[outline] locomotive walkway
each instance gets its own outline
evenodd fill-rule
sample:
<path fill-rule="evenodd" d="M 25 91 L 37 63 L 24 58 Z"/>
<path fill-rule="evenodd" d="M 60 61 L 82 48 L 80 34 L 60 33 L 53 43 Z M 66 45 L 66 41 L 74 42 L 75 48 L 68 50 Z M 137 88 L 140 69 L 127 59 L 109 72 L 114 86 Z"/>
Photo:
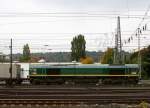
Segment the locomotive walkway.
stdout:
<path fill-rule="evenodd" d="M 37 104 L 42 105 L 44 104 L 49 105 L 58 104 L 56 105 L 65 104 L 106 104 L 110 103 L 129 104 L 138 104 L 142 102 L 143 101 L 150 103 L 150 87 L 55 87 L 57 88 L 49 87 L 45 87 L 45 88 L 38 86 L 40 87 L 28 87 L 30 88 L 25 87 L 21 87 L 7 88 L 1 87 L 0 90 L 0 103 L 1 105 L 6 104 L 16 104 L 14 105 L 23 104 Z"/>

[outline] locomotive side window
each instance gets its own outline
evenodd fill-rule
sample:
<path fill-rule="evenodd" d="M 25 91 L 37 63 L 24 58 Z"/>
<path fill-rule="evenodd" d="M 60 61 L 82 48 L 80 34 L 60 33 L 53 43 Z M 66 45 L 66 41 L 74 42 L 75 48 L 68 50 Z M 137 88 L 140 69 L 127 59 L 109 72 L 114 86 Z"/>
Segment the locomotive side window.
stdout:
<path fill-rule="evenodd" d="M 60 73 L 60 69 L 58 68 L 49 68 L 45 71 L 47 71 L 47 75 L 59 75 Z"/>
<path fill-rule="evenodd" d="M 125 69 L 123 68 L 110 68 L 109 72 L 110 72 L 111 75 L 121 75 L 125 74 Z"/>

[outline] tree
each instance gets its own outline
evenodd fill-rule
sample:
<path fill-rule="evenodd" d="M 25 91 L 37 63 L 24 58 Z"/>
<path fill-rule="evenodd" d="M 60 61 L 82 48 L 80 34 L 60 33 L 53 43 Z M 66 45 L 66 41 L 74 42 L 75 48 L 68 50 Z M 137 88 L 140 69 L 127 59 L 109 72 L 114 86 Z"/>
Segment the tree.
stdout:
<path fill-rule="evenodd" d="M 30 60 L 31 58 L 30 49 L 28 44 L 26 44 L 25 46 L 24 44 L 23 51 L 23 55 L 21 59 L 21 61 L 26 62 Z"/>
<path fill-rule="evenodd" d="M 150 77 L 150 46 L 147 46 L 149 47 L 140 50 L 141 58 L 142 72 L 142 77 L 146 78 Z M 134 63 L 135 64 L 136 63 L 137 65 L 138 61 L 138 57 L 139 51 L 136 52 L 135 51 L 132 55 L 131 53 L 130 60 L 131 62 L 129 63 Z"/>
<path fill-rule="evenodd" d="M 142 65 L 144 73 L 148 76 L 146 77 L 150 77 L 150 46 L 149 46 L 143 51 L 142 52 Z"/>
<path fill-rule="evenodd" d="M 74 60 L 78 61 L 81 59 L 79 58 L 84 58 L 86 56 L 85 49 L 86 47 L 85 46 L 86 42 L 83 35 L 80 34 L 80 35 L 74 37 L 72 41 L 71 42 L 71 60 L 74 61 Z"/>
<path fill-rule="evenodd" d="M 113 54 L 114 56 L 113 48 L 108 48 L 106 52 L 105 50 L 105 52 L 101 59 L 101 63 L 104 64 L 113 64 Z"/>

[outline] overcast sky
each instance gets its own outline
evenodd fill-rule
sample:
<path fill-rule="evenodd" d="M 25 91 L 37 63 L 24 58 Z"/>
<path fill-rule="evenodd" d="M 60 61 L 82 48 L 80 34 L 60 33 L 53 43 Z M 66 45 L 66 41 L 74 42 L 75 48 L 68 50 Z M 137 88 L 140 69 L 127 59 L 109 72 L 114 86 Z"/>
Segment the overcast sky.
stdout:
<path fill-rule="evenodd" d="M 127 40 L 134 32 L 137 28 L 150 4 L 150 0 L 0 0 L 0 52 L 8 53 L 9 40 L 7 39 L 13 38 L 13 45 L 14 53 L 18 52 L 22 52 L 22 48 L 24 44 L 29 43 L 32 52 L 47 52 L 52 51 L 50 52 L 61 51 L 70 51 L 70 42 L 75 35 L 81 34 L 85 35 L 85 39 L 87 40 L 87 45 L 86 43 L 87 50 L 94 51 L 104 50 L 108 47 L 114 46 L 114 38 L 115 30 L 117 26 L 117 16 L 121 16 L 121 21 L 122 41 Z M 137 38 L 134 38 L 133 41 L 125 45 L 124 45 L 123 49 L 130 51 L 132 51 L 137 48 Z M 150 43 L 150 38 L 147 36 L 150 34 L 149 30 L 143 32 L 141 42 L 144 47 Z M 141 27 L 146 24 L 149 27 L 150 12 L 148 12 L 148 16 L 144 20 L 141 25 Z"/>

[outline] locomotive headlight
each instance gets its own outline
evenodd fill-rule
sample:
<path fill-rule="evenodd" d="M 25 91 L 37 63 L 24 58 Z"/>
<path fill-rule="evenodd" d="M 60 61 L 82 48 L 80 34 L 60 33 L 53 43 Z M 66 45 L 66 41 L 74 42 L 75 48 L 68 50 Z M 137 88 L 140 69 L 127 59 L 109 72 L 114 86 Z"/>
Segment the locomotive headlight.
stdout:
<path fill-rule="evenodd" d="M 36 75 L 37 73 L 36 72 L 32 72 L 32 75 Z"/>
<path fill-rule="evenodd" d="M 132 75 L 136 75 L 138 73 L 136 72 L 131 72 Z"/>
<path fill-rule="evenodd" d="M 31 73 L 32 75 L 36 75 L 37 74 L 36 69 L 33 69 Z"/>

